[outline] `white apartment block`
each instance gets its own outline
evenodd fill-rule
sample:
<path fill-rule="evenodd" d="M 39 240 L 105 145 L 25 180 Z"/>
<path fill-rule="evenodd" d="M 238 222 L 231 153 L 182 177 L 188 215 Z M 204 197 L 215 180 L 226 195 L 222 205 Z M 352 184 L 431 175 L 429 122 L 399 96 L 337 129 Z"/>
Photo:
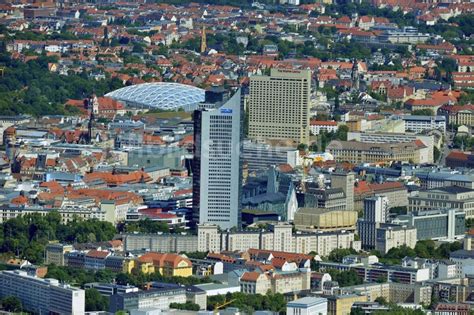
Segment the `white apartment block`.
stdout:
<path fill-rule="evenodd" d="M 85 291 L 81 289 L 71 287 L 67 285 L 60 284 L 58 280 L 54 279 L 43 279 L 27 275 L 25 271 L 16 270 L 14 271 L 4 271 L 0 272 L 0 299 L 9 296 L 14 296 L 21 300 L 23 308 L 34 313 L 45 314 L 62 314 L 81 315 L 85 314 Z"/>
<path fill-rule="evenodd" d="M 197 235 L 137 234 L 124 234 L 124 251 L 139 251 L 146 250 L 162 252 L 188 252 L 197 251 L 218 253 L 222 251 L 245 251 L 250 248 L 299 253 L 309 253 L 313 250 L 322 256 L 328 256 L 333 249 L 340 248 L 352 248 L 358 251 L 361 249 L 361 242 L 355 240 L 355 234 L 351 231 L 343 231 L 308 233 L 292 233 L 292 226 L 283 224 L 277 225 L 270 231 L 219 231 L 217 225 L 205 224 L 198 226 Z"/>
<path fill-rule="evenodd" d="M 410 133 L 392 133 L 388 132 L 384 133 L 380 132 L 360 132 L 356 131 L 354 132 L 348 132 L 347 136 L 347 140 L 350 141 L 354 140 L 356 141 L 368 143 L 405 143 L 412 142 L 418 140 L 422 141 L 428 148 L 426 151 L 427 155 L 426 160 L 431 163 L 433 162 L 433 150 L 435 143 L 434 136 L 430 135 L 425 135 Z"/>
<path fill-rule="evenodd" d="M 446 130 L 446 120 L 445 116 L 422 116 L 409 115 L 401 117 L 405 122 L 405 131 L 407 132 L 412 131 L 410 132 L 420 133 L 426 130 L 432 130 L 436 129 L 440 130 L 444 133 Z"/>
<path fill-rule="evenodd" d="M 311 120 L 310 123 L 310 131 L 312 135 L 318 135 L 322 132 L 328 132 L 328 133 L 332 132 L 336 132 L 338 128 L 338 125 L 336 121 L 323 121 Z"/>
<path fill-rule="evenodd" d="M 287 305 L 286 315 L 327 315 L 327 306 L 328 302 L 326 298 L 314 297 L 305 297 L 289 302 Z"/>
<path fill-rule="evenodd" d="M 263 232 L 259 231 L 239 231 L 233 232 L 229 231 L 223 232 L 219 232 L 216 225 L 198 225 L 198 251 L 209 251 L 213 252 L 228 251 L 245 251 L 250 248 L 288 252 L 303 253 L 307 253 L 314 251 L 323 256 L 328 256 L 331 251 L 337 248 L 354 248 L 356 251 L 361 249 L 360 241 L 356 241 L 354 233 L 346 231 L 342 232 L 308 233 L 302 234 L 292 233 L 292 226 L 287 224 L 278 224 L 274 226 L 272 231 L 267 231 Z"/>

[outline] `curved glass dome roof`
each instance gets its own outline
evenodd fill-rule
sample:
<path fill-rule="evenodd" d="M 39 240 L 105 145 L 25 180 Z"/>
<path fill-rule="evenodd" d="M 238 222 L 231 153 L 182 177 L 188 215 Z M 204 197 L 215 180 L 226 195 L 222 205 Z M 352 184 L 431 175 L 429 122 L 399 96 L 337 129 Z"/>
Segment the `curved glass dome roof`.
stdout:
<path fill-rule="evenodd" d="M 196 108 L 197 104 L 205 100 L 205 90 L 193 86 L 176 83 L 160 82 L 154 83 L 145 83 L 124 87 L 106 94 L 106 96 L 126 103 L 131 106 L 140 107 L 148 107 L 166 110 L 175 110 L 182 108 L 185 110 L 192 110 Z"/>

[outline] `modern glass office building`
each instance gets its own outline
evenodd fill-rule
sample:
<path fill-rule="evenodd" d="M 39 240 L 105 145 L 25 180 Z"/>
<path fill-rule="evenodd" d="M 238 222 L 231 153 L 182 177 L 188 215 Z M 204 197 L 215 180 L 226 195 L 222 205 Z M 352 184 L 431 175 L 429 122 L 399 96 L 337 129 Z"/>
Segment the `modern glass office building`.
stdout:
<path fill-rule="evenodd" d="M 242 122 L 243 124 L 241 94 L 239 90 L 226 102 L 218 108 L 209 110 L 204 109 L 195 111 L 194 116 L 194 143 L 195 147 L 193 163 L 193 219 L 196 224 L 210 223 L 218 225 L 223 229 L 241 226 L 241 199 L 242 165 L 241 161 L 242 143 Z"/>

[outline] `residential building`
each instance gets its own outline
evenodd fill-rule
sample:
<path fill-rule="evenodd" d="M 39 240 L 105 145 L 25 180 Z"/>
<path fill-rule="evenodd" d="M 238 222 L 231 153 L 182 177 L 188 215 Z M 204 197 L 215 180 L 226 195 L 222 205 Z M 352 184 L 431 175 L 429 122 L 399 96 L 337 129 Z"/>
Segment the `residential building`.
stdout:
<path fill-rule="evenodd" d="M 326 133 L 332 132 L 336 132 L 338 128 L 338 125 L 336 121 L 327 121 L 311 120 L 310 123 L 310 131 L 312 135 L 318 135 L 322 132 L 328 132 Z"/>
<path fill-rule="evenodd" d="M 145 274 L 149 274 L 153 273 L 158 272 L 162 275 L 168 277 L 178 276 L 183 277 L 187 277 L 192 275 L 192 264 L 190 260 L 186 258 L 176 254 L 168 253 L 161 253 L 151 252 L 143 255 L 139 257 L 134 261 L 135 269 L 140 271 Z"/>
<path fill-rule="evenodd" d="M 196 224 L 209 223 L 216 224 L 223 228 L 240 227 L 242 169 L 241 156 L 241 142 L 243 118 L 241 111 L 242 103 L 240 89 L 230 99 L 217 109 L 209 110 L 202 109 L 194 112 L 194 143 L 195 147 L 193 163 L 193 218 Z"/>
<path fill-rule="evenodd" d="M 97 270 L 105 269 L 105 264 L 106 258 L 110 256 L 111 254 L 109 251 L 91 250 L 85 254 L 84 263 L 84 268 L 88 269 Z"/>
<path fill-rule="evenodd" d="M 432 289 L 430 284 L 414 283 L 410 283 L 387 282 L 385 283 L 366 283 L 359 285 L 344 287 L 337 290 L 339 294 L 354 294 L 367 296 L 368 302 L 373 302 L 378 298 L 384 298 L 389 303 L 397 304 L 399 303 L 430 304 L 431 302 Z"/>
<path fill-rule="evenodd" d="M 474 124 L 474 105 L 445 105 L 438 109 L 438 114 L 446 117 L 448 126 L 450 124 L 455 125 L 462 126 L 460 125 L 473 126 Z"/>
<path fill-rule="evenodd" d="M 245 251 L 250 248 L 254 248 L 264 250 L 271 250 L 295 253 L 307 253 L 314 251 L 323 256 L 327 256 L 334 248 L 349 248 L 360 249 L 360 241 L 356 241 L 354 232 L 345 230 L 307 233 L 292 233 L 292 225 L 281 223 L 272 225 L 267 231 L 250 231 L 234 230 L 219 231 L 217 225 L 204 224 L 198 226 L 197 235 L 177 235 L 170 239 L 170 236 L 155 234 L 124 234 L 124 250 L 135 252 L 153 251 L 162 252 L 191 252 L 195 251 L 208 252 L 235 251 Z M 172 251 L 157 250 L 157 248 L 174 248 Z M 185 238 L 186 246 L 181 246 L 181 237 Z M 180 244 L 172 244 L 178 240 Z M 163 242 L 171 242 L 171 244 L 163 244 Z"/>
<path fill-rule="evenodd" d="M 47 264 L 53 264 L 57 266 L 65 266 L 66 264 L 65 265 L 64 255 L 69 252 L 73 251 L 73 246 L 71 245 L 66 245 L 58 243 L 53 243 L 46 245 L 45 252 L 46 257 L 45 262 Z"/>
<path fill-rule="evenodd" d="M 459 274 L 453 279 L 443 280 L 437 281 L 431 284 L 433 288 L 433 295 L 441 301 L 449 301 L 457 303 L 463 303 L 467 301 L 469 296 L 471 293 L 471 289 L 469 283 L 470 278 L 459 278 Z M 471 277 L 468 274 L 467 277 Z"/>
<path fill-rule="evenodd" d="M 468 250 L 462 249 L 450 253 L 450 260 L 456 263 L 458 272 L 458 277 L 463 277 L 467 275 L 471 275 L 474 274 L 474 250 Z"/>
<path fill-rule="evenodd" d="M 392 282 L 410 284 L 422 281 L 426 281 L 430 279 L 430 268 L 417 268 L 396 266 L 377 264 L 368 265 L 356 264 L 350 264 L 327 262 L 319 262 L 320 268 L 323 271 L 333 269 L 344 271 L 353 269 L 357 272 L 358 276 L 362 278 L 365 282 L 379 282 L 382 280 Z"/>
<path fill-rule="evenodd" d="M 309 113 L 311 86 L 311 70 L 293 70 L 272 68 L 269 76 L 254 76 L 250 77 L 250 91 L 248 103 L 249 113 L 249 137 L 253 139 L 287 139 L 292 140 L 296 144 L 309 142 Z"/>
<path fill-rule="evenodd" d="M 471 229 L 466 233 L 463 244 L 463 249 L 470 251 L 470 250 L 474 250 L 474 230 Z"/>
<path fill-rule="evenodd" d="M 301 291 L 310 289 L 310 277 L 311 273 L 310 269 L 303 268 L 296 271 L 277 272 L 279 271 L 261 273 L 253 271 L 254 272 L 245 272 L 240 279 L 240 284 L 241 292 L 247 294 L 266 294 L 269 290 L 273 293 L 280 293 L 282 294 Z"/>
<path fill-rule="evenodd" d="M 196 235 L 182 234 L 123 234 L 124 244 L 124 251 L 143 251 L 147 250 L 155 252 L 168 252 L 172 253 L 187 252 L 194 252 L 198 246 L 198 238 Z"/>
<path fill-rule="evenodd" d="M 399 216 L 391 222 L 403 225 L 404 224 L 415 227 L 417 231 L 417 235 L 416 236 L 417 240 L 445 240 L 452 241 L 463 238 L 465 234 L 465 212 L 460 209 L 442 209 L 438 210 L 413 211 L 405 215 Z"/>
<path fill-rule="evenodd" d="M 419 191 L 414 195 L 408 197 L 409 202 L 408 207 L 408 212 L 417 211 L 444 209 L 460 209 L 465 211 L 465 219 L 474 218 L 474 190 L 469 188 L 454 186 L 445 186 L 447 187 L 442 187 Z"/>
<path fill-rule="evenodd" d="M 383 253 L 387 253 L 390 249 L 399 247 L 403 245 L 412 248 L 416 247 L 417 238 L 417 231 L 415 227 L 405 225 L 391 224 L 380 224 L 376 229 L 376 240 L 375 249 Z"/>
<path fill-rule="evenodd" d="M 286 312 L 287 315 L 327 315 L 327 306 L 328 302 L 326 298 L 308 297 L 297 299 L 287 303 L 287 307 Z"/>
<path fill-rule="evenodd" d="M 470 307 L 468 304 L 454 303 L 437 303 L 434 308 L 433 313 L 433 315 L 469 315 L 470 313 Z"/>
<path fill-rule="evenodd" d="M 446 130 L 446 118 L 443 116 L 422 116 L 408 115 L 406 116 L 402 116 L 402 118 L 405 122 L 405 131 L 407 132 L 412 131 L 410 132 L 420 133 L 424 131 L 435 130 L 439 130 L 444 133 Z"/>
<path fill-rule="evenodd" d="M 21 302 L 24 309 L 33 313 L 46 314 L 63 314 L 80 315 L 85 314 L 85 291 L 81 289 L 70 287 L 69 285 L 61 284 L 55 279 L 43 279 L 27 275 L 26 271 L 16 270 L 14 271 L 0 271 L 0 298 L 11 296 L 17 297 Z"/>

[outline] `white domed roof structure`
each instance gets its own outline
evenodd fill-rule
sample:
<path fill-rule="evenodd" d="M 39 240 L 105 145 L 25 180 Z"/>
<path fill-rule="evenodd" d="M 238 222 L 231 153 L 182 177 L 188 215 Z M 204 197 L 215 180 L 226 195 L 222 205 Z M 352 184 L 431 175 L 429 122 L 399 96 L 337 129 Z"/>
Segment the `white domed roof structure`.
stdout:
<path fill-rule="evenodd" d="M 196 108 L 198 104 L 205 100 L 205 90 L 193 86 L 176 83 L 160 82 L 154 83 L 146 83 L 128 86 L 119 89 L 106 94 L 105 96 L 124 102 L 129 106 L 147 108 L 155 108 L 165 110 L 177 110 L 181 108 L 187 111 L 190 111 Z"/>

